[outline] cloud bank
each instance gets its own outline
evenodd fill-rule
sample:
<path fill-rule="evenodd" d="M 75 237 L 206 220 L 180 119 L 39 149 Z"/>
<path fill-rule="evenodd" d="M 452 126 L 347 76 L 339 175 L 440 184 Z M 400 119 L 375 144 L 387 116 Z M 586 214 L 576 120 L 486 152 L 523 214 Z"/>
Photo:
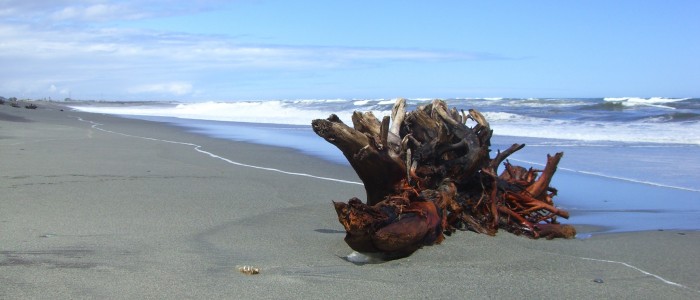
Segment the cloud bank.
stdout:
<path fill-rule="evenodd" d="M 136 29 L 128 29 L 111 26 L 109 22 L 141 19 L 195 12 L 218 8 L 222 1 L 192 1 L 175 4 L 169 1 L 4 1 L 0 14 L 0 55 L 3 59 L 3 71 L 0 93 L 29 97 L 59 97 L 72 90 L 75 98 L 108 98 L 155 99 L 184 98 L 195 94 L 223 98 L 226 93 L 235 94 L 235 90 L 227 91 L 227 85 L 236 86 L 253 80 L 315 77 L 319 72 L 376 67 L 395 62 L 431 62 L 494 59 L 494 55 L 419 49 L 354 47 L 350 46 L 242 44 L 232 37 L 216 35 L 203 35 Z"/>

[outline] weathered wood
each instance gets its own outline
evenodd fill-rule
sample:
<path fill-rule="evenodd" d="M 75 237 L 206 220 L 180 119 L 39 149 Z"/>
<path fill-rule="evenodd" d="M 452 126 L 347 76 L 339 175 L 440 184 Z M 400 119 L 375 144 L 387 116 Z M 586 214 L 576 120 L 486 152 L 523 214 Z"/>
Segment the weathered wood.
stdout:
<path fill-rule="evenodd" d="M 353 113 L 352 118 L 354 129 L 363 133 L 367 134 L 371 136 L 375 136 L 379 135 L 380 131 L 380 124 L 377 118 L 370 112 L 361 113 L 357 111 Z"/>
<path fill-rule="evenodd" d="M 382 149 L 378 149 L 378 143 L 379 139 L 375 136 L 368 137 L 367 135 L 346 125 L 338 119 L 336 115 L 333 115 L 325 120 L 318 119 L 312 122 L 312 127 L 315 132 L 340 149 L 363 182 L 366 190 L 368 203 L 372 205 L 382 201 L 386 196 L 392 192 L 396 183 L 402 179 L 405 172 L 405 168 L 398 157 L 394 158 L 390 156 Z"/>
<path fill-rule="evenodd" d="M 334 115 L 325 120 L 313 120 L 312 127 L 316 133 L 341 150 L 365 185 L 367 203 L 353 197 L 348 203 L 333 202 L 339 219 L 347 233 L 345 240 L 352 249 L 362 252 L 379 252 L 394 257 L 406 256 L 425 245 L 440 243 L 446 234 L 461 228 L 492 235 L 501 229 L 535 238 L 542 236 L 549 238 L 561 237 L 570 238 L 575 235 L 574 227 L 557 224 L 557 217 L 569 218 L 568 212 L 557 208 L 552 201 L 557 191 L 549 186 L 563 153 L 548 156 L 544 170 L 527 169 L 509 164 L 506 158 L 526 145 L 516 144 L 490 158 L 490 139 L 493 133 L 486 118 L 476 110 L 470 109 L 468 115 L 453 108 L 449 109 L 444 101 L 436 100 L 411 112 L 405 112 L 406 99 L 398 99 L 390 115 L 380 121 L 371 113 L 354 113 L 352 117 L 354 129 L 347 126 Z M 497 175 L 498 166 L 503 163 L 505 167 L 501 174 Z M 467 118 L 477 123 L 472 127 L 467 125 Z"/>

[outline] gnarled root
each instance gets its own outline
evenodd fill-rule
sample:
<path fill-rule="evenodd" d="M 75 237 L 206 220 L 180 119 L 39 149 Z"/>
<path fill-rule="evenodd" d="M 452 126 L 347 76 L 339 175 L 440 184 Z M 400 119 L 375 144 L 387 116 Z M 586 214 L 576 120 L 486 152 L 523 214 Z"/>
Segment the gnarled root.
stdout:
<path fill-rule="evenodd" d="M 489 156 L 492 131 L 483 115 L 475 110 L 469 110 L 469 115 L 447 107 L 444 101 L 436 100 L 411 112 L 405 113 L 405 100 L 399 98 L 390 117 L 384 117 L 381 122 L 370 113 L 353 113 L 353 128 L 346 125 L 334 115 L 325 120 L 314 120 L 311 125 L 315 132 L 340 149 L 365 185 L 367 204 L 354 197 L 346 203 L 333 202 L 339 219 L 347 233 L 345 240 L 352 249 L 361 252 L 380 252 L 398 256 L 408 255 L 423 246 L 439 243 L 444 239 L 444 234 L 462 228 L 492 235 L 500 228 L 518 234 L 523 234 L 533 238 L 571 238 L 576 235 L 573 227 L 557 223 L 556 217 L 568 218 L 570 213 L 555 206 L 552 200 L 557 191 L 549 185 L 563 153 L 548 156 L 544 170 L 527 169 L 509 164 L 507 156 L 525 147 L 516 143 L 493 158 Z M 505 170 L 498 176 L 496 171 L 502 162 Z M 473 120 L 477 123 L 472 128 L 466 125 L 467 120 Z"/>

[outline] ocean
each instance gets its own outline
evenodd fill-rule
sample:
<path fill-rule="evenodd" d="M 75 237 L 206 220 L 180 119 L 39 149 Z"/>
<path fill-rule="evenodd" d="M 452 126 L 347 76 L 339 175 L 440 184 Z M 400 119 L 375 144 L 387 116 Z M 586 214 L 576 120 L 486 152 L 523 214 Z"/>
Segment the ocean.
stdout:
<path fill-rule="evenodd" d="M 515 143 L 525 143 L 526 147 L 509 157 L 512 163 L 526 167 L 542 167 L 548 153 L 565 152 L 552 185 L 560 189 L 555 203 L 571 212 L 571 223 L 593 225 L 591 232 L 607 232 L 680 229 L 700 230 L 700 98 L 629 98 L 505 98 L 445 99 L 449 106 L 459 109 L 476 109 L 484 114 L 494 131 L 491 148 L 494 152 Z M 310 124 L 312 120 L 335 114 L 348 124 L 353 111 L 371 111 L 379 118 L 389 114 L 396 99 L 315 99 L 311 100 L 282 100 L 180 103 L 168 102 L 94 102 L 71 104 L 73 109 L 87 112 L 109 114 L 173 124 L 189 131 L 213 137 L 288 148 L 340 164 L 348 164 L 340 151 L 313 133 Z M 408 110 L 430 103 L 432 99 L 408 99 Z"/>

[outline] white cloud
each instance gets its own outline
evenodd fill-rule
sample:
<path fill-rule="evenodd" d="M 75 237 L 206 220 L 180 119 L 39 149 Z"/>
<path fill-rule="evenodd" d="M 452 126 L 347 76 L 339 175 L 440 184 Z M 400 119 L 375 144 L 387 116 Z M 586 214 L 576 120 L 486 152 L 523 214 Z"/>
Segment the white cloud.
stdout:
<path fill-rule="evenodd" d="M 133 7 L 128 6 L 128 4 L 101 4 L 79 5 L 64 7 L 51 13 L 49 18 L 55 21 L 88 21 L 95 22 L 117 20 L 129 20 L 147 18 L 151 12 L 143 12 Z"/>
<path fill-rule="evenodd" d="M 70 89 L 64 87 L 59 89 L 55 84 L 51 84 L 47 90 L 50 95 L 53 94 L 65 95 L 69 95 L 70 93 Z"/>
<path fill-rule="evenodd" d="M 0 20 L 0 57 L 4 57 L 3 68 L 5 75 L 0 75 L 0 79 L 13 80 L 12 86 L 25 86 L 21 89 L 13 88 L 8 92 L 34 94 L 40 97 L 46 92 L 46 85 L 39 87 L 36 82 L 50 82 L 58 87 L 71 86 L 74 97 L 101 98 L 103 93 L 109 95 L 167 94 L 177 96 L 193 96 L 192 86 L 196 83 L 199 89 L 207 89 L 212 79 L 219 81 L 219 88 L 224 88 L 224 81 L 248 80 L 261 74 L 273 75 L 294 73 L 305 74 L 311 72 L 382 66 L 396 61 L 425 62 L 481 59 L 473 54 L 416 49 L 297 46 L 253 44 L 242 45 L 227 37 L 177 34 L 129 29 L 104 28 L 92 29 L 38 29 L 28 25 L 3 24 Z M 89 95 L 78 92 L 87 89 L 97 91 Z M 159 84 L 142 85 L 143 82 L 155 82 Z M 10 85 L 6 80 L 0 87 Z M 13 78 L 2 78 L 11 74 Z"/>
<path fill-rule="evenodd" d="M 46 20 L 59 21 L 92 21 L 132 20 L 156 16 L 164 16 L 195 12 L 214 8 L 227 1 L 219 0 L 205 0 L 174 2 L 169 0 L 126 0 L 120 1 L 98 0 L 4 0 L 0 9 L 0 16 L 11 18 L 16 22 L 29 23 L 42 23 Z"/>
<path fill-rule="evenodd" d="M 173 1 L 169 0 L 123 0 L 117 1 L 109 0 L 2 0 L 0 10 L 0 17 L 4 17 L 15 22 L 41 24 L 51 26 L 56 24 L 46 23 L 46 20 L 62 22 L 98 22 L 120 20 L 131 20 L 162 16 L 167 16 L 204 11 L 218 7 L 228 1 L 222 0 Z"/>
<path fill-rule="evenodd" d="M 123 7 L 119 5 L 114 5 L 98 4 L 96 5 L 92 5 L 84 8 L 83 15 L 86 19 L 98 19 L 105 16 L 110 16 L 125 12 L 124 11 Z"/>
<path fill-rule="evenodd" d="M 72 7 L 67 7 L 59 11 L 54 12 L 52 15 L 52 19 L 56 20 L 60 20 L 71 19 L 76 17 L 80 14 L 77 9 L 78 8 Z"/>
<path fill-rule="evenodd" d="M 393 60 L 417 61 L 466 60 L 479 60 L 481 56 L 474 54 L 415 49 L 339 47 L 292 46 L 268 45 L 239 45 L 229 38 L 178 34 L 176 35 L 159 32 L 112 29 L 84 30 L 36 30 L 26 26 L 0 25 L 0 55 L 7 57 L 20 57 L 29 60 L 48 60 L 60 64 L 74 63 L 83 68 L 104 70 L 118 63 L 122 67 L 143 68 L 169 68 L 176 67 L 204 69 L 212 68 L 217 69 L 228 68 L 232 70 L 257 68 L 272 69 L 336 68 L 355 64 L 374 63 Z"/>
<path fill-rule="evenodd" d="M 107 27 L 102 21 L 142 18 L 150 16 L 175 14 L 205 9 L 221 1 L 207 0 L 174 3 L 166 0 L 127 1 L 81 0 L 73 1 L 11 0 L 3 2 L 4 8 L 0 8 L 0 16 L 12 16 L 8 18 L 0 18 L 0 55 L 3 59 L 3 73 L 0 77 L 0 93 L 20 93 L 41 96 L 47 92 L 55 93 L 69 87 L 74 97 L 101 98 L 103 93 L 111 97 L 157 94 L 180 96 L 194 96 L 193 85 L 197 86 L 197 93 L 203 93 L 215 83 L 219 89 L 230 89 L 231 85 L 246 83 L 265 77 L 296 78 L 320 71 L 341 70 L 380 66 L 394 61 L 425 62 L 463 60 L 478 60 L 487 57 L 479 54 L 423 49 L 273 45 L 267 44 L 240 44 L 234 38 L 218 35 L 200 35 Z M 94 92 L 86 95 L 86 89 Z M 47 91 L 49 84 L 54 86 Z"/>
<path fill-rule="evenodd" d="M 135 86 L 128 89 L 130 93 L 140 94 L 141 93 L 145 93 L 168 94 L 177 96 L 181 96 L 192 92 L 192 84 L 184 82 L 171 82 L 169 83 L 162 83 L 141 85 Z"/>

